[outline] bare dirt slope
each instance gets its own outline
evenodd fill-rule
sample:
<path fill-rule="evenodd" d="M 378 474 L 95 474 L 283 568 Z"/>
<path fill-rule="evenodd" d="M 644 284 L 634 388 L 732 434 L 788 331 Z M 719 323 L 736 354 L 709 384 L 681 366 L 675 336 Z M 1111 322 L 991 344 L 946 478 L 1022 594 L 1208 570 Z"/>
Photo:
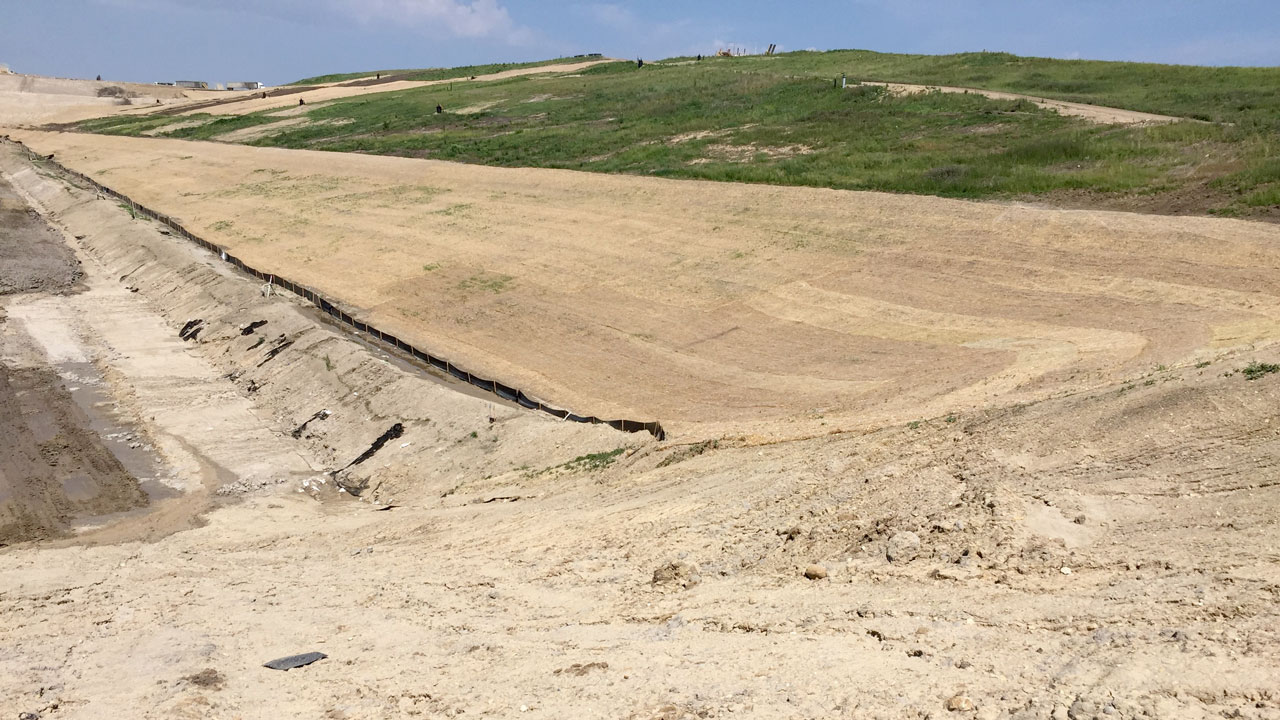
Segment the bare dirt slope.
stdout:
<path fill-rule="evenodd" d="M 1280 228 L 1260 223 L 960 202 L 936 198 L 637 178 L 555 171 L 489 168 L 418 160 L 140 139 L 24 132 L 23 140 L 225 245 L 257 267 L 277 271 L 347 302 L 379 325 L 445 357 L 584 413 L 661 421 L 678 435 L 731 432 L 791 436 L 909 421 L 1081 391 L 1145 375 L 1158 366 L 1183 367 L 1273 342 L 1280 335 L 1276 277 L 1280 262 Z"/>
<path fill-rule="evenodd" d="M 0 126 L 36 125 L 45 123 L 74 122 L 127 110 L 141 106 L 162 105 L 201 96 L 200 92 L 189 92 L 176 87 L 105 81 L 70 79 L 18 74 L 0 74 Z"/>
<path fill-rule="evenodd" d="M 477 169 L 349 156 L 200 154 L 203 147 L 33 137 L 33 141 L 184 214 L 189 225 L 236 241 L 238 249 L 372 298 L 406 274 L 459 273 L 423 293 L 416 326 L 454 339 L 469 317 L 516 318 L 486 345 L 450 341 L 522 372 L 557 341 L 578 352 L 541 367 L 567 388 L 631 388 L 647 341 L 680 357 L 676 339 L 718 321 L 763 323 L 774 339 L 745 345 L 772 358 L 831 357 L 835 377 L 867 363 L 900 395 L 842 411 L 921 418 L 868 431 L 777 442 L 730 431 L 705 443 L 664 442 L 539 418 L 460 395 L 321 325 L 290 298 L 267 298 L 220 263 L 7 154 L 0 165 L 76 243 L 101 308 L 75 306 L 91 347 L 157 439 L 184 438 L 224 470 L 210 474 L 185 464 L 182 443 L 163 442 L 189 488 L 231 498 L 200 527 L 145 542 L 27 545 L 0 554 L 0 707 L 50 718 L 505 717 L 552 718 L 980 718 L 984 720 L 1280 718 L 1277 588 L 1280 375 L 1252 362 L 1276 363 L 1271 298 L 1277 279 L 1272 231 L 1243 223 L 1151 219 L 885 197 Z M 720 391 L 703 398 L 668 380 L 670 408 L 719 403 L 724 427 L 822 428 L 823 418 L 802 415 L 811 368 L 789 381 L 756 376 L 778 405 L 768 425 Z M 316 470 L 340 467 L 396 418 L 406 433 L 346 477 L 369 486 L 359 503 L 290 469 L 289 452 Z M 976 407 L 928 419 L 915 386 L 936 399 L 989 376 L 1025 382 L 970 396 Z M 15 307 L 42 349 L 56 348 L 56 307 L 42 297 Z M 693 354 L 691 383 L 741 376 L 737 354 Z M 310 650 L 329 658 L 287 673 L 261 667 L 267 660 Z M 600 322 L 634 328 L 643 319 L 654 338 L 610 344 Z M 177 352 L 156 341 L 194 318 L 208 326 Z M 327 265 L 383 255 L 378 274 Z M 963 354 L 968 342 L 1003 350 L 987 365 Z M 903 372 L 860 345 L 864 327 Z M 521 332 L 526 306 L 555 323 Z M 216 426 L 191 411 L 230 406 Z M 1210 365 L 1158 361 L 1205 354 Z M 169 367 L 183 368 L 182 383 L 160 382 Z M 744 311 L 775 295 L 769 314 Z M 281 337 L 294 343 L 263 363 Z M 207 187 L 179 179 L 198 171 Z"/>
<path fill-rule="evenodd" d="M 1083 118 L 1092 122 L 1103 124 L 1134 125 L 1153 125 L 1182 121 L 1182 118 L 1089 104 L 1057 100 L 1030 95 L 973 88 L 915 84 L 866 82 L 862 85 L 878 85 L 888 88 L 892 93 L 909 94 L 935 91 L 948 93 L 977 94 L 996 100 L 1026 100 L 1042 108 L 1053 110 L 1061 114 Z"/>

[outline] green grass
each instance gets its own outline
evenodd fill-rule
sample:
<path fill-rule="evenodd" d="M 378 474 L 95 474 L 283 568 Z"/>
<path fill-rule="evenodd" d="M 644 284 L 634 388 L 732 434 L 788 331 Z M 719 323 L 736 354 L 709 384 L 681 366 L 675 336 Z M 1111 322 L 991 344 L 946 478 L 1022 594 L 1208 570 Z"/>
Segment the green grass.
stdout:
<path fill-rule="evenodd" d="M 557 467 L 570 471 L 594 471 L 601 470 L 614 463 L 617 459 L 627 448 L 621 447 L 613 450 L 580 456 Z"/>
<path fill-rule="evenodd" d="M 912 55 L 853 50 L 825 52 L 793 52 L 769 58 L 758 56 L 739 58 L 707 58 L 702 62 L 735 67 L 741 70 L 807 75 L 833 79 L 846 72 L 850 81 L 877 81 L 956 86 L 1008 91 L 1061 100 L 1088 103 L 1219 122 L 1256 122 L 1275 127 L 1280 124 L 1280 68 L 1214 67 L 1022 57 L 1002 52 L 981 52 L 946 55 Z"/>
<path fill-rule="evenodd" d="M 1178 210 L 1250 217 L 1271 217 L 1280 206 L 1280 68 L 1211 68 L 1021 58 L 1001 53 L 924 56 L 838 51 L 650 63 L 642 70 L 629 63 L 610 63 L 568 76 L 519 77 L 501 81 L 436 86 L 356 97 L 308 110 L 310 124 L 287 127 L 248 144 L 428 158 L 511 167 L 542 167 L 726 181 L 900 192 L 966 198 L 1038 197 L 1159 211 L 1175 202 Z M 843 71 L 858 79 L 984 87 L 1212 120 L 1228 124 L 1189 122 L 1149 127 L 1104 126 L 1042 110 L 1027 101 L 994 101 L 975 94 L 927 93 L 897 97 L 871 85 L 840 91 L 831 81 Z M 206 117 L 204 123 L 164 132 L 164 125 L 201 118 L 108 118 L 81 125 L 90 132 L 203 139 L 279 120 L 265 112 L 237 117 Z M 426 72 L 464 77 L 495 68 L 485 66 Z"/>

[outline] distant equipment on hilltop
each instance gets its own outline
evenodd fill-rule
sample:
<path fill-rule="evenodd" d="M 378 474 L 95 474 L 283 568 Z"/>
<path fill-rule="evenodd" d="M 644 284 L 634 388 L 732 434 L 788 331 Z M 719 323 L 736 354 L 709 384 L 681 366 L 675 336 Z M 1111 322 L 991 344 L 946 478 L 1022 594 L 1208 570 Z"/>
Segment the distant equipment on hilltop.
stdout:
<path fill-rule="evenodd" d="M 179 87 L 190 89 L 209 89 L 208 83 L 204 81 L 178 80 L 175 84 Z"/>
<path fill-rule="evenodd" d="M 7 64 L 0 64 L 0 74 L 12 74 L 12 72 Z"/>
<path fill-rule="evenodd" d="M 727 57 L 744 56 L 749 54 L 745 48 L 730 48 L 717 50 L 716 57 Z M 770 44 L 764 54 L 767 56 L 772 55 L 776 52 L 777 44 Z"/>

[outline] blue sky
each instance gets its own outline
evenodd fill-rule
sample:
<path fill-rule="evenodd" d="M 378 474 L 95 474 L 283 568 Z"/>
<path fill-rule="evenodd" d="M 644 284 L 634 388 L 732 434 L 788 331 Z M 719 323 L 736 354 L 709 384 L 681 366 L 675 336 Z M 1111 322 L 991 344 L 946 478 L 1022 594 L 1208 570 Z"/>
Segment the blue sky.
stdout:
<path fill-rule="evenodd" d="M 142 81 L 200 79 L 212 82 L 258 80 L 273 84 L 330 72 L 529 60 L 591 52 L 629 58 L 709 53 L 727 45 L 758 51 L 775 42 L 781 50 L 853 48 L 918 53 L 999 50 L 1025 55 L 1219 65 L 1280 65 L 1280 0 L 844 0 L 769 2 L 763 0 L 604 2 L 509 0 L 0 0 L 0 61 L 23 73 Z"/>

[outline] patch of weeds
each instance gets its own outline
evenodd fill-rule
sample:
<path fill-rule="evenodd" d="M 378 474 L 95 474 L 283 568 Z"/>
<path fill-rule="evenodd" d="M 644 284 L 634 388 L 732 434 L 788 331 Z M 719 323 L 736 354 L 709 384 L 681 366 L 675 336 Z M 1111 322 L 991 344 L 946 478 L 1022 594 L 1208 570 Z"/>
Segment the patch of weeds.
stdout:
<path fill-rule="evenodd" d="M 132 205 L 122 202 L 117 204 L 119 207 L 129 213 L 132 219 L 136 220 L 139 216 L 136 210 Z"/>
<path fill-rule="evenodd" d="M 446 216 L 454 216 L 459 215 L 469 210 L 472 206 L 471 204 L 461 203 L 459 204 L 454 204 L 442 209 L 434 211 L 431 214 Z"/>
<path fill-rule="evenodd" d="M 208 225 L 208 229 L 212 231 L 220 232 L 229 230 L 233 225 L 233 221 L 221 220 Z"/>
<path fill-rule="evenodd" d="M 1124 394 L 1124 393 L 1135 389 L 1136 386 L 1132 383 L 1129 383 L 1120 388 L 1119 394 Z"/>
<path fill-rule="evenodd" d="M 508 284 L 514 279 L 512 276 L 497 274 L 486 274 L 474 275 L 459 283 L 458 288 L 464 290 L 485 290 L 497 294 L 502 292 L 507 289 Z"/>
<path fill-rule="evenodd" d="M 442 266 L 438 263 L 431 263 L 429 264 L 423 264 L 422 268 L 424 272 L 433 272 Z"/>
<path fill-rule="evenodd" d="M 917 421 L 912 421 L 907 424 L 908 428 L 913 430 L 918 429 L 921 425 L 923 421 L 915 420 Z"/>
<path fill-rule="evenodd" d="M 470 438 L 474 439 L 478 438 L 478 434 L 476 431 L 472 431 L 469 435 Z"/>
<path fill-rule="evenodd" d="M 625 451 L 625 446 L 613 450 L 580 456 L 564 463 L 543 470 L 540 474 L 557 470 L 576 471 L 594 471 L 601 470 L 614 463 L 619 456 Z"/>
<path fill-rule="evenodd" d="M 1202 369 L 1210 365 L 1212 363 L 1209 361 L 1202 361 L 1197 363 L 1194 367 L 1197 369 Z"/>
<path fill-rule="evenodd" d="M 944 421 L 949 424 L 956 422 L 958 418 L 952 414 L 943 419 Z"/>
<path fill-rule="evenodd" d="M 1239 371 L 1244 375 L 1247 380 L 1256 380 L 1268 374 L 1280 372 L 1280 365 L 1276 364 L 1254 361 Z"/>
<path fill-rule="evenodd" d="M 1153 378 L 1145 381 L 1144 381 L 1143 385 L 1146 386 L 1151 386 L 1155 384 L 1156 380 Z"/>
<path fill-rule="evenodd" d="M 330 357 L 326 354 L 323 358 L 326 370 L 331 372 L 333 369 L 333 365 Z"/>

